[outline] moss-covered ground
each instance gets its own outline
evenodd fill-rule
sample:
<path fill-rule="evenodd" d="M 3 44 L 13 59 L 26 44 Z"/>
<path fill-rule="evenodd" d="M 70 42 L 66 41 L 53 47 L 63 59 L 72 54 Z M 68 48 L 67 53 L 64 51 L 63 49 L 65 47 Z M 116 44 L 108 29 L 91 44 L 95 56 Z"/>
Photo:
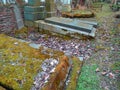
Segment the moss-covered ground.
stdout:
<path fill-rule="evenodd" d="M 50 49 L 49 48 L 44 50 L 44 47 L 40 47 L 39 49 L 35 49 L 29 46 L 29 43 L 25 42 L 21 42 L 21 41 L 12 37 L 7 36 L 3 34 L 0 34 L 0 86 L 2 86 L 6 88 L 6 89 L 23 90 L 30 90 L 30 89 L 32 86 L 34 78 L 38 73 L 41 69 L 40 66 L 45 59 L 48 58 L 56 58 L 56 59 L 64 55 L 64 53 L 59 51 L 57 51 Z M 78 58 L 74 57 L 71 58 L 71 59 L 73 63 L 73 68 L 71 74 L 71 81 L 69 86 L 67 87 L 71 89 L 67 89 L 69 90 L 75 90 L 77 81 L 78 74 L 77 71 L 80 71 L 82 65 L 82 61 L 81 63 Z M 54 55 L 50 56 L 50 54 L 51 53 Z M 45 53 L 42 52 L 44 51 Z M 21 33 L 20 31 L 19 33 Z M 26 33 L 25 31 L 24 33 Z M 23 30 L 24 32 L 24 29 Z"/>
<path fill-rule="evenodd" d="M 17 40 L 2 34 L 0 36 L 0 84 L 5 87 L 9 89 L 22 90 L 26 90 L 30 89 L 33 82 L 33 79 L 36 74 L 40 71 L 40 66 L 43 60 L 50 57 L 48 56 L 50 55 L 46 55 L 39 52 L 41 51 L 32 48 L 27 45 L 27 43 L 23 43 Z"/>

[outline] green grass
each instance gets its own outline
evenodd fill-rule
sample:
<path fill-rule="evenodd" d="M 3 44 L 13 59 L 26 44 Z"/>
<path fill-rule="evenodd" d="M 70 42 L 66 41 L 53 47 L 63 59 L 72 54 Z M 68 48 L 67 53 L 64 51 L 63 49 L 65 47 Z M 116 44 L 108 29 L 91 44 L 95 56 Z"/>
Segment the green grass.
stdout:
<path fill-rule="evenodd" d="M 112 37 L 111 41 L 113 44 L 120 45 L 120 38 L 119 37 L 120 29 L 116 28 L 113 28 L 110 33 L 112 35 L 114 35 L 114 37 Z"/>
<path fill-rule="evenodd" d="M 117 62 L 112 65 L 112 69 L 115 70 L 120 70 L 120 61 L 118 62 Z"/>
<path fill-rule="evenodd" d="M 99 79 L 100 79 L 97 75 L 95 71 L 97 67 L 97 65 L 95 64 L 93 65 L 87 65 L 82 67 L 81 75 L 79 76 L 78 83 L 76 90 L 100 90 L 99 85 Z"/>

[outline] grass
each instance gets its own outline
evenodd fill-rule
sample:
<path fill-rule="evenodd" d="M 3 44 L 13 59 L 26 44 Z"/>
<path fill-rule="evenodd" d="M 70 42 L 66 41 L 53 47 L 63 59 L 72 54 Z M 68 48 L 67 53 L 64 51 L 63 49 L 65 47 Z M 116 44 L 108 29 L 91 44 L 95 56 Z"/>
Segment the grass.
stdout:
<path fill-rule="evenodd" d="M 120 70 L 120 61 L 118 61 L 119 60 L 120 51 L 117 51 L 117 52 L 116 51 L 115 52 L 113 50 L 112 53 L 110 57 L 113 58 L 113 59 L 116 62 L 112 65 L 112 68 L 113 70 Z M 120 33 L 119 28 L 116 28 L 111 30 L 111 35 L 115 35 L 112 37 L 111 41 L 113 45 L 118 45 L 119 46 L 120 45 L 119 33 Z M 113 57 L 113 56 L 115 56 Z M 118 26 L 119 27 L 119 26 Z M 115 57 L 115 58 L 114 58 Z M 118 59 L 118 60 L 117 59 Z"/>
<path fill-rule="evenodd" d="M 112 37 L 111 41 L 113 44 L 120 45 L 120 41 L 119 36 L 120 31 L 119 27 L 117 28 L 115 28 L 111 30 L 110 34 L 115 36 L 113 37 Z"/>
<path fill-rule="evenodd" d="M 97 75 L 95 71 L 97 67 L 97 65 L 95 64 L 91 65 L 86 65 L 82 67 L 81 75 L 79 77 L 77 86 L 76 90 L 100 90 L 99 85 L 99 79 L 100 79 Z"/>
<path fill-rule="evenodd" d="M 100 59 L 98 56 L 102 53 L 98 51 L 103 50 L 105 50 L 105 48 L 106 50 L 106 45 L 107 47 L 108 51 L 111 50 L 111 51 L 109 51 L 113 53 L 114 52 L 110 49 L 109 45 L 108 47 L 106 44 L 104 47 L 104 43 L 107 43 L 105 42 L 100 42 L 102 43 L 100 46 L 98 42 L 98 44 L 95 48 L 97 52 L 98 53 L 96 53 L 91 57 L 95 56 L 94 57 L 93 59 L 86 60 L 84 65 L 83 65 L 81 73 L 79 77 L 77 86 L 76 90 L 102 90 L 104 89 L 100 88 L 100 80 L 104 79 L 102 78 L 104 77 L 100 77 L 96 76 L 100 74 L 99 73 L 97 74 L 96 75 L 95 71 L 98 66 L 100 67 L 98 68 L 103 67 L 104 64 L 100 62 L 102 61 L 100 60 L 105 60 L 106 56 L 103 55 Z M 102 25 L 107 19 L 107 22 L 110 22 L 106 24 L 110 27 L 111 23 L 112 22 L 115 20 L 111 19 L 110 21 L 110 17 L 113 18 L 114 12 L 111 11 L 109 7 L 109 4 L 104 4 L 102 11 L 100 11 L 96 12 L 96 18 L 100 25 L 101 24 Z M 120 29 L 119 31 L 120 26 L 118 24 L 118 29 L 115 29 L 112 28 L 108 29 L 110 31 L 108 32 L 107 33 L 111 32 L 110 33 L 110 43 L 113 43 L 113 45 L 116 44 L 119 46 L 120 42 L 119 38 L 119 34 L 118 36 Z M 115 63 L 111 63 L 113 64 L 112 67 L 113 70 L 120 70 L 120 65 L 119 61 L 116 60 L 117 57 L 119 60 L 119 55 L 118 57 L 119 52 L 117 51 L 118 54 L 116 55 L 115 53 L 114 55 L 112 54 L 112 57 L 110 59 L 114 60 Z M 120 90 L 120 81 L 119 79 L 120 75 L 117 80 L 119 81 L 116 83 L 114 83 L 118 86 L 119 90 Z M 100 29 L 98 33 L 100 33 L 101 31 L 101 30 Z M 106 53 L 110 54 L 109 53 L 109 52 Z M 114 81 L 115 80 L 111 81 L 114 82 Z M 112 29 L 113 29 L 114 30 L 110 30 Z M 104 32 L 106 31 L 102 31 L 103 32 Z M 95 63 L 97 64 L 92 64 Z M 115 34 L 115 38 L 114 36 Z M 106 80 L 105 78 L 104 80 Z M 103 34 L 104 36 L 104 33 Z M 103 53 L 104 55 L 104 52 Z"/>
<path fill-rule="evenodd" d="M 112 65 L 112 69 L 115 70 L 120 70 L 120 61 L 118 62 L 117 62 Z"/>

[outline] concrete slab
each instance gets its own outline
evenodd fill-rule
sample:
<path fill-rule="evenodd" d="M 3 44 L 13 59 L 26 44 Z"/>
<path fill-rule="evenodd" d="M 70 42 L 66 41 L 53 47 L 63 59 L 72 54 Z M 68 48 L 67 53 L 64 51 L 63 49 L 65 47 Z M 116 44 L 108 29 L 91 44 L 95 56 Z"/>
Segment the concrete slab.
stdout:
<path fill-rule="evenodd" d="M 82 34 L 94 37 L 95 35 L 96 28 L 93 26 L 97 26 L 97 23 L 95 22 L 84 21 L 80 20 L 65 18 L 59 17 L 61 18 L 57 17 L 50 17 L 52 18 L 48 18 L 44 21 L 40 20 L 39 21 L 35 21 L 37 27 L 38 25 L 40 30 L 44 29 L 45 30 L 49 30 L 49 31 L 58 33 L 63 34 L 75 33 Z"/>
<path fill-rule="evenodd" d="M 56 22 L 69 23 L 73 22 L 73 23 L 75 22 L 80 23 L 89 24 L 95 26 L 97 26 L 99 24 L 95 21 L 90 21 L 89 19 L 89 21 L 81 19 L 75 19 L 77 18 L 73 19 L 60 17 L 53 17 L 45 19 L 47 20 Z"/>
<path fill-rule="evenodd" d="M 93 25 L 91 25 L 84 23 L 77 21 L 79 20 L 66 18 L 59 17 L 61 18 L 57 17 L 50 17 L 52 18 L 47 18 L 45 21 L 45 22 L 57 25 L 64 27 L 70 28 L 82 31 L 90 33 L 93 28 Z"/>

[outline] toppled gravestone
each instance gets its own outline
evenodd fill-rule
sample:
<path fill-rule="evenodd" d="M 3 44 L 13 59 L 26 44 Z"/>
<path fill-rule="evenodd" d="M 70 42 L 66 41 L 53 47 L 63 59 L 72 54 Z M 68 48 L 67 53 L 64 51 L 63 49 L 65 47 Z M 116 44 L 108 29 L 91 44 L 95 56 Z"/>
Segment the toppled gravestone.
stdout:
<path fill-rule="evenodd" d="M 95 28 L 99 25 L 98 24 L 97 22 L 90 21 L 86 21 L 82 20 L 72 19 L 60 17 L 50 17 L 52 18 L 47 18 L 43 21 L 41 20 L 35 21 L 36 25 L 37 28 L 38 26 L 40 31 L 44 30 L 48 30 L 48 31 L 61 34 L 65 35 L 69 34 L 71 36 L 76 37 L 78 36 L 74 35 L 76 33 L 80 35 L 81 35 L 81 34 L 86 36 L 95 37 L 95 33 L 97 28 Z"/>
<path fill-rule="evenodd" d="M 50 75 L 50 74 L 54 72 L 56 67 L 59 62 L 60 61 L 52 58 L 48 59 L 47 59 L 42 63 L 41 67 L 42 69 L 42 71 L 38 73 L 38 74 L 34 79 L 33 85 L 31 89 L 32 90 L 40 90 L 45 84 L 46 83 L 48 82 Z"/>

